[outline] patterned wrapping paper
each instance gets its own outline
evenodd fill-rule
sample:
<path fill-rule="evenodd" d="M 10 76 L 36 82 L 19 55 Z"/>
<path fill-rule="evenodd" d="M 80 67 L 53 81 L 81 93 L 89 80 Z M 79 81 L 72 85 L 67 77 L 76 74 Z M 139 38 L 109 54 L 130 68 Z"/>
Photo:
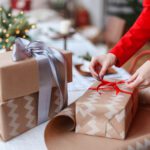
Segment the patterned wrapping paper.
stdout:
<path fill-rule="evenodd" d="M 13 98 L 17 98 L 22 96 L 31 94 L 39 91 L 39 70 L 38 65 L 35 59 L 33 58 L 31 58 L 23 60 L 17 62 L 13 62 L 12 57 L 12 51 L 11 51 L 9 52 L 8 52 L 0 54 L 0 102 L 4 102 L 8 100 Z M 66 61 L 67 71 L 67 81 L 70 82 L 72 81 L 72 54 L 71 52 L 67 52 L 63 50 L 59 50 L 63 56 Z"/>
<path fill-rule="evenodd" d="M 7 141 L 36 126 L 40 123 L 38 123 L 39 115 L 38 116 L 39 107 L 39 77 L 38 66 L 36 60 L 33 58 L 26 59 L 21 61 L 15 62 L 12 61 L 12 52 L 5 52 L 7 53 L 2 53 L 0 56 L 0 136 L 2 140 Z M 46 110 L 49 114 L 46 120 L 43 121 L 45 121 L 53 117 L 59 110 L 60 112 L 60 102 L 59 91 L 56 87 L 52 87 L 52 94 L 50 100 L 50 109 L 48 106 Z M 67 51 L 60 50 L 60 52 L 63 56 L 66 62 L 67 72 L 67 82 L 71 82 L 72 78 L 72 54 L 69 52 L 65 52 Z M 66 101 L 67 103 L 67 99 L 66 97 Z"/>
<path fill-rule="evenodd" d="M 38 125 L 37 123 L 37 119 L 38 101 L 38 93 L 33 93 L 35 94 L 32 94 L 18 98 L 10 100 L 4 103 L 0 104 L 0 135 L 2 139 L 2 140 L 6 141 L 21 134 L 22 133 Z M 59 107 L 59 97 L 58 90 L 57 88 L 53 88 L 53 92 L 51 98 L 51 103 L 49 111 L 49 118 L 51 118 L 58 113 Z"/>
<path fill-rule="evenodd" d="M 90 90 L 88 90 L 83 96 L 78 99 L 80 100 L 76 102 L 76 124 L 77 124 L 76 128 L 76 132 L 79 133 L 91 135 L 109 137 L 107 138 L 125 139 L 127 132 L 135 114 L 137 109 L 138 105 L 137 91 L 133 90 L 130 90 L 133 94 L 128 94 L 120 92 L 117 96 L 115 90 L 111 91 L 108 91 L 100 94 L 96 91 Z M 118 87 L 127 91 L 130 89 L 125 89 L 125 84 L 119 84 Z M 97 83 L 92 87 L 97 87 L 98 83 Z"/>
<path fill-rule="evenodd" d="M 48 150 L 84 150 L 82 149 L 91 150 L 98 150 L 102 149 L 109 150 L 150 150 L 150 115 L 149 117 L 150 111 L 150 106 L 140 106 L 135 117 L 133 121 L 133 123 L 125 140 L 120 140 L 101 137 L 95 136 L 91 136 L 83 134 L 79 134 L 75 133 L 76 122 L 75 115 L 75 110 L 76 102 L 73 104 L 65 109 L 53 118 L 48 124 L 45 130 L 45 142 Z"/>

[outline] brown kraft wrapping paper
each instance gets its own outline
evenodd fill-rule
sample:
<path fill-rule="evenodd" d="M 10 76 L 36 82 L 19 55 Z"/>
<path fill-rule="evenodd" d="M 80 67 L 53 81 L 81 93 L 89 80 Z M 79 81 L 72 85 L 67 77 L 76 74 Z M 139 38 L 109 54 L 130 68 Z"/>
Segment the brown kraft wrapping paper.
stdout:
<path fill-rule="evenodd" d="M 38 68 L 36 60 L 33 58 L 31 58 L 24 60 L 16 62 L 12 62 L 12 56 L 11 58 L 12 52 L 8 52 L 0 54 L 0 135 L 1 139 L 5 141 L 9 140 L 34 127 L 38 125 L 37 121 L 38 119 L 38 95 L 39 85 Z M 59 112 L 59 103 L 60 97 L 58 97 L 59 93 L 57 88 L 55 87 L 52 89 L 51 102 L 49 110 L 49 118 L 50 118 L 54 115 Z M 72 53 L 61 50 L 61 52 L 63 55 L 67 63 L 67 81 L 71 83 L 72 77 Z"/>
<path fill-rule="evenodd" d="M 38 92 L 29 95 L 14 99 L 12 99 L 6 102 L 0 104 L 0 136 L 2 140 L 6 141 L 21 134 L 22 133 L 38 125 L 37 122 L 38 101 Z M 59 93 L 57 88 L 53 88 L 53 90 L 51 98 L 51 103 L 49 111 L 49 119 L 50 119 L 59 112 Z"/>
<path fill-rule="evenodd" d="M 39 91 L 39 82 L 38 69 L 38 65 L 35 59 L 34 58 L 30 58 L 16 62 L 13 62 L 12 59 L 12 52 L 8 52 L 0 54 L 0 102 L 2 101 L 6 101 L 13 98 L 17 98 L 22 96 L 31 94 Z M 67 67 L 67 78 L 68 82 L 71 82 L 72 78 L 72 56 L 71 52 L 67 52 L 63 50 L 61 51 L 60 51 L 63 55 L 66 61 Z"/>
<path fill-rule="evenodd" d="M 45 142 L 48 150 L 65 150 L 96 150 L 150 150 L 150 106 L 144 107 L 139 107 L 139 108 L 135 117 L 132 124 L 126 139 L 125 140 L 121 140 L 105 138 L 96 136 L 90 136 L 88 135 L 75 133 L 76 120 L 75 119 L 75 103 L 69 107 L 65 109 L 61 112 L 53 119 L 48 124 L 45 130 Z"/>
<path fill-rule="evenodd" d="M 134 94 L 128 94 L 120 92 L 117 96 L 115 90 L 111 91 L 109 91 L 99 94 L 97 91 L 89 90 L 80 98 L 79 99 L 76 103 L 75 112 L 76 116 L 76 132 L 79 133 L 98 136 L 102 136 L 110 138 L 123 139 L 125 138 L 130 125 L 135 114 L 137 109 L 138 104 L 137 91 L 130 90 Z M 125 89 L 125 84 L 120 84 L 119 87 L 127 91 L 130 89 Z M 98 83 L 97 83 L 92 86 L 93 87 L 97 87 Z"/>

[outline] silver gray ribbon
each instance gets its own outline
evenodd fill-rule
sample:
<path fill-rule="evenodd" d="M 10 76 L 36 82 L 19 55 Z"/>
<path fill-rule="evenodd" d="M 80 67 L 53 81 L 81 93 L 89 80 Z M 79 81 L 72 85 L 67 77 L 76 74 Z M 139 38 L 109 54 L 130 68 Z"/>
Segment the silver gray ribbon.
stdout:
<path fill-rule="evenodd" d="M 67 85 L 66 62 L 64 58 L 60 52 L 50 48 L 46 46 L 43 42 L 37 41 L 31 42 L 27 40 L 21 38 L 17 38 L 13 49 L 13 56 L 12 54 L 13 61 L 19 61 L 25 59 L 29 57 L 35 57 L 39 67 L 39 91 L 38 110 L 38 124 L 40 124 L 48 120 L 49 110 L 51 102 L 52 87 L 56 87 L 58 88 L 60 101 L 59 106 L 59 110 L 63 109 L 67 104 L 67 97 L 68 99 L 67 90 Z"/>

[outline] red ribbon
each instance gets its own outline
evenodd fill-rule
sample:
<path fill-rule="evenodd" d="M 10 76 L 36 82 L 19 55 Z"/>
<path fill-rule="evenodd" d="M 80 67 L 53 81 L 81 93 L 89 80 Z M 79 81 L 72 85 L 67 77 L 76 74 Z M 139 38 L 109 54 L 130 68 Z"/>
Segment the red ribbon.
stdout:
<path fill-rule="evenodd" d="M 99 92 L 99 90 L 115 90 L 116 91 L 116 95 L 117 95 L 121 92 L 126 94 L 130 94 L 131 96 L 132 92 L 126 91 L 119 88 L 118 85 L 123 84 L 126 82 L 124 80 L 112 82 L 104 80 L 102 80 L 100 84 L 96 87 L 92 87 L 88 89 L 91 90 L 97 90 L 95 91 Z"/>
<path fill-rule="evenodd" d="M 132 111 L 133 116 L 134 115 L 135 109 L 136 107 L 134 106 L 136 106 L 133 95 L 132 94 L 134 93 L 127 91 L 123 90 L 118 87 L 118 85 L 123 84 L 126 82 L 124 80 L 112 82 L 104 80 L 102 80 L 100 84 L 96 87 L 92 87 L 88 89 L 91 90 L 97 90 L 95 91 L 99 92 L 99 90 L 115 90 L 116 91 L 116 95 L 118 95 L 121 91 L 123 93 L 132 95 L 132 106 L 133 106 L 131 111 Z"/>

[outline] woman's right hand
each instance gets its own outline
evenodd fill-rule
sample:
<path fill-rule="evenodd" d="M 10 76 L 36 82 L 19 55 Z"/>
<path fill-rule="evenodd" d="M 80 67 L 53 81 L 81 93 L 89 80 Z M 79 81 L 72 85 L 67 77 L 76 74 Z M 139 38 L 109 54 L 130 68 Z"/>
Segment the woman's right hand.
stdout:
<path fill-rule="evenodd" d="M 108 68 L 116 64 L 117 59 L 115 55 L 111 53 L 108 53 L 108 54 L 97 56 L 92 58 L 89 69 L 90 69 L 91 73 L 93 77 L 99 80 L 100 78 L 100 80 L 103 79 L 104 75 L 105 75 L 107 70 L 108 70 Z"/>

